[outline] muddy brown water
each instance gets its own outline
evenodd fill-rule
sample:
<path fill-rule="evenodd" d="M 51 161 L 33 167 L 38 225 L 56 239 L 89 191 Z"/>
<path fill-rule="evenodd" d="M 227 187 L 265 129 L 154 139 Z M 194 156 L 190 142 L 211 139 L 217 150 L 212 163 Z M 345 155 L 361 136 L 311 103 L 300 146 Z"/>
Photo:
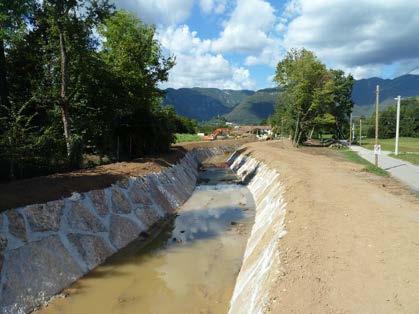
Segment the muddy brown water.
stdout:
<path fill-rule="evenodd" d="M 104 264 L 77 282 L 65 292 L 67 298 L 57 298 L 38 312 L 43 314 L 58 313 L 68 314 L 77 313 L 227 313 L 236 278 L 240 269 L 247 239 L 254 221 L 254 201 L 250 192 L 244 185 L 238 184 L 236 175 L 228 168 L 211 165 L 204 166 L 200 172 L 199 184 L 191 197 L 179 210 L 175 218 L 170 221 L 157 237 L 144 246 L 143 241 L 136 241 L 111 258 Z"/>

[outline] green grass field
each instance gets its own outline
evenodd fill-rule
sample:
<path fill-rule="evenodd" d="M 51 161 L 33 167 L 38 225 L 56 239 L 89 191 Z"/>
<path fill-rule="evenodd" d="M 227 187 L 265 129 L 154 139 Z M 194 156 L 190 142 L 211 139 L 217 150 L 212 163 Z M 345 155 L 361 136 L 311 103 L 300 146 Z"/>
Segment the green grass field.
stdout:
<path fill-rule="evenodd" d="M 401 137 L 399 141 L 399 154 L 400 155 L 396 156 L 392 153 L 391 156 L 397 158 L 419 165 L 419 138 Z M 390 151 L 394 152 L 395 144 L 395 139 L 380 139 L 379 142 L 383 150 Z M 362 141 L 362 146 L 369 149 L 373 149 L 375 141 L 374 139 L 369 138 Z"/>
<path fill-rule="evenodd" d="M 176 134 L 176 143 L 187 142 L 197 141 L 201 141 L 202 140 L 201 137 L 195 134 Z"/>
<path fill-rule="evenodd" d="M 418 138 L 401 137 L 399 141 L 399 151 L 402 153 L 410 152 L 414 152 L 419 153 L 419 138 Z M 394 151 L 395 145 L 395 139 L 379 139 L 379 142 L 382 148 L 382 150 L 393 151 Z M 372 137 L 367 139 L 363 139 L 362 142 L 362 146 L 369 149 L 373 149 L 373 148 L 375 141 Z"/>
<path fill-rule="evenodd" d="M 342 155 L 348 160 L 354 163 L 356 163 L 365 166 L 365 170 L 368 172 L 375 174 L 379 176 L 389 176 L 388 172 L 378 167 L 359 156 L 356 152 L 349 150 L 343 150 L 344 151 L 341 151 Z"/>

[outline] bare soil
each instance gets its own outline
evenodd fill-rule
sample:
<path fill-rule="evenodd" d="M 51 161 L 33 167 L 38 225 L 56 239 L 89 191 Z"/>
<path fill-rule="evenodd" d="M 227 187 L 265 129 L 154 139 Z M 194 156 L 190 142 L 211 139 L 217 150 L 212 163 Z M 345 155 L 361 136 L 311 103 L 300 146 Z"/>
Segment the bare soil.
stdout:
<path fill-rule="evenodd" d="M 193 142 L 174 145 L 168 153 L 156 156 L 148 156 L 127 162 L 122 162 L 99 166 L 94 168 L 33 178 L 21 180 L 0 184 L 0 211 L 32 204 L 43 203 L 71 196 L 75 191 L 80 193 L 98 189 L 102 189 L 107 187 L 118 181 L 123 180 L 131 176 L 140 176 L 159 171 L 174 164 L 183 157 L 186 152 L 195 148 L 206 147 L 214 147 L 222 145 L 243 144 L 250 141 L 248 140 L 230 140 L 206 142 Z"/>
<path fill-rule="evenodd" d="M 338 153 L 327 149 L 313 148 L 294 149 L 286 142 L 266 142 L 246 144 L 246 150 L 278 171 L 285 186 L 285 200 L 287 204 L 286 228 L 288 233 L 279 243 L 281 261 L 272 274 L 267 288 L 270 298 L 265 310 L 274 313 L 419 313 L 419 204 L 418 197 L 392 178 L 378 177 L 362 170 L 361 166 L 343 160 Z"/>

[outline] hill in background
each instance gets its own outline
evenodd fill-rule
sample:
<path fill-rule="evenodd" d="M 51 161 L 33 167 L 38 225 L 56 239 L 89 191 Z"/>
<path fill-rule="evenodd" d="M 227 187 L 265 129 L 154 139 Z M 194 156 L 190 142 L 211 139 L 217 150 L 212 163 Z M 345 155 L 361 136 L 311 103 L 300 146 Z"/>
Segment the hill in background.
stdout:
<path fill-rule="evenodd" d="M 228 121 L 235 122 L 241 124 L 256 124 L 266 118 L 273 113 L 279 90 L 274 88 L 256 91 L 244 90 L 224 90 L 213 88 L 191 88 L 171 89 L 164 90 L 166 94 L 163 103 L 165 105 L 173 105 L 177 113 L 201 121 L 207 121 L 218 116 L 225 116 Z M 380 100 L 383 109 L 395 102 L 394 98 L 400 95 L 403 97 L 410 97 L 419 95 L 419 75 L 406 75 L 391 79 L 383 79 L 374 77 L 355 81 L 352 97 L 355 103 L 354 115 L 370 115 L 374 108 L 376 84 L 380 85 Z"/>

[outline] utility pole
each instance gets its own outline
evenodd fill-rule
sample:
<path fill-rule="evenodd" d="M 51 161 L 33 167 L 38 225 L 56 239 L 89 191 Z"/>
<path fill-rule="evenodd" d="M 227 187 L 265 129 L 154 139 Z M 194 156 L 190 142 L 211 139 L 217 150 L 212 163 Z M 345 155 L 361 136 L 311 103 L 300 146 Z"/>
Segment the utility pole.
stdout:
<path fill-rule="evenodd" d="M 362 146 L 362 120 L 360 117 L 359 124 L 359 146 Z"/>
<path fill-rule="evenodd" d="M 400 110 L 401 100 L 401 96 L 397 96 L 399 97 L 395 98 L 397 101 L 397 110 L 396 127 L 396 131 L 395 148 L 395 155 L 398 155 L 399 151 L 399 135 L 400 117 Z"/>
<path fill-rule="evenodd" d="M 352 142 L 352 113 L 350 114 L 349 127 L 349 146 L 351 146 Z"/>
<path fill-rule="evenodd" d="M 355 124 L 353 121 L 352 128 L 352 142 L 356 141 L 355 140 L 355 133 L 356 131 Z"/>
<path fill-rule="evenodd" d="M 374 148 L 375 154 L 375 166 L 378 166 L 378 133 L 379 115 L 378 117 L 379 111 L 379 98 L 380 88 L 378 84 L 376 87 L 376 112 L 375 131 L 375 150 Z"/>

